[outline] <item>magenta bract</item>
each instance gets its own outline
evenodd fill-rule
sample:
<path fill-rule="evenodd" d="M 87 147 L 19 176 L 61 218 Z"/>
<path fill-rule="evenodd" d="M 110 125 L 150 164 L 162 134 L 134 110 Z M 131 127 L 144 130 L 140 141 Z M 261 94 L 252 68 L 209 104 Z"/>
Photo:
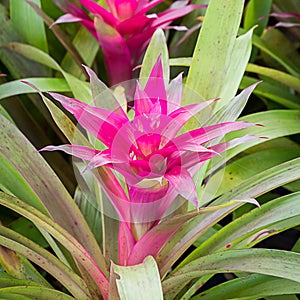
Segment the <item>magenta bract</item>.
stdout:
<path fill-rule="evenodd" d="M 185 15 L 198 8 L 205 7 L 205 5 L 187 5 L 187 1 L 177 1 L 168 9 L 162 13 L 154 14 L 147 14 L 152 8 L 162 2 L 162 0 L 154 0 L 150 2 L 147 0 L 107 0 L 108 9 L 107 10 L 92 0 L 78 0 L 91 14 L 95 15 L 93 19 L 82 9 L 70 2 L 63 9 L 68 13 L 60 18 L 54 23 L 80 22 L 100 43 L 104 56 L 110 84 L 113 85 L 131 79 L 133 67 L 137 64 L 139 59 L 145 50 L 155 30 L 159 28 L 167 28 L 172 21 Z"/>
<path fill-rule="evenodd" d="M 102 175 L 100 182 L 119 216 L 121 222 L 120 237 L 120 244 L 128 246 L 120 248 L 120 263 L 125 264 L 135 243 L 163 217 L 178 196 L 189 201 L 197 208 L 198 204 L 193 175 L 207 160 L 238 144 L 249 140 L 248 136 L 220 144 L 212 143 L 215 139 L 223 136 L 229 132 L 245 128 L 253 124 L 242 122 L 227 122 L 196 129 L 180 134 L 178 134 L 188 120 L 217 99 L 181 107 L 182 93 L 181 74 L 171 82 L 169 86 L 176 87 L 171 89 L 165 86 L 161 60 L 159 57 L 144 88 L 137 82 L 134 98 L 134 117 L 131 121 L 120 105 L 113 111 L 86 104 L 76 99 L 54 93 L 50 94 L 73 114 L 82 127 L 99 139 L 107 148 L 101 151 L 84 146 L 71 145 L 49 146 L 43 149 L 48 151 L 61 150 L 87 161 L 86 171 L 90 169 L 97 169 Z M 122 189 L 121 185 L 113 174 L 102 170 L 103 166 L 121 175 L 126 186 L 126 192 Z M 89 74 L 94 78 L 93 72 L 89 69 Z M 205 146 L 210 141 L 210 147 Z"/>

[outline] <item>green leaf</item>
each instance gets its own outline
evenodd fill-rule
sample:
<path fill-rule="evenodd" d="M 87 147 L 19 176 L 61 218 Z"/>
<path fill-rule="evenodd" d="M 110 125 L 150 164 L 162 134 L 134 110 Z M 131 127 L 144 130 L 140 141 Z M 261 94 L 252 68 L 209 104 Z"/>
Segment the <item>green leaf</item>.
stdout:
<path fill-rule="evenodd" d="M 47 251 L 30 240 L 18 234 L 13 231 L 8 229 L 3 226 L 0 226 L 0 244 L 6 248 L 13 249 L 17 252 L 29 259 L 41 267 L 53 276 L 67 288 L 72 294 L 80 299 L 90 299 L 88 296 L 89 292 L 84 281 L 75 273 L 53 255 Z"/>
<path fill-rule="evenodd" d="M 42 285 L 48 287 L 52 287 L 48 282 L 35 268 L 24 256 L 20 255 L 13 250 L 0 246 L 0 261 L 1 267 L 5 270 L 6 274 L 11 276 L 19 280 L 25 281 L 29 281 L 33 284 L 38 285 L 36 284 Z M 3 280 L 3 274 L 0 274 L 0 285 L 2 288 Z M 15 281 L 11 278 L 8 279 L 10 285 Z"/>
<path fill-rule="evenodd" d="M 243 10 L 244 1 L 240 0 L 223 0 L 221 6 L 218 0 L 211 0 L 209 4 L 194 52 L 192 63 L 187 78 L 187 87 L 194 90 L 206 100 L 219 97 L 222 93 L 227 72 L 230 66 L 231 56 L 234 50 L 238 30 Z M 234 78 L 231 78 L 232 81 L 239 81 L 240 72 L 236 71 Z M 247 56 L 244 60 L 248 61 Z M 241 64 L 241 69 L 243 68 L 243 64 Z"/>
<path fill-rule="evenodd" d="M 300 92 L 300 78 L 275 69 L 264 67 L 258 65 L 252 64 L 248 64 L 246 70 L 246 71 L 258 74 L 267 76 L 284 84 L 294 89 L 299 92 Z"/>
<path fill-rule="evenodd" d="M 229 122 L 236 121 L 238 117 L 239 117 L 246 105 L 248 101 L 248 100 L 252 93 L 259 84 L 255 83 L 245 89 L 239 94 L 226 103 L 221 107 L 209 118 L 207 122 L 205 122 L 205 126 L 210 125 L 216 124 L 224 122 Z"/>
<path fill-rule="evenodd" d="M 163 288 L 164 294 L 168 294 L 168 299 L 172 299 L 181 289 L 183 285 L 193 279 L 209 274 L 240 272 L 245 272 L 262 274 L 279 277 L 300 283 L 300 276 L 299 272 L 300 260 L 300 254 L 287 251 L 263 249 L 245 249 L 241 250 L 230 250 L 201 257 L 193 261 L 181 268 L 171 274 L 167 279 L 163 281 Z"/>
<path fill-rule="evenodd" d="M 153 230 L 154 233 L 162 228 L 166 230 L 175 225 L 176 229 L 175 232 L 163 246 L 156 257 L 156 260 L 159 266 L 160 272 L 163 276 L 168 272 L 173 265 L 190 246 L 203 234 L 219 221 L 239 207 L 245 203 L 238 201 L 240 202 L 228 203 L 223 207 L 208 213 L 193 215 L 196 212 L 191 212 L 178 217 L 177 223 L 176 227 L 176 217 L 172 220 L 164 222 L 156 226 Z M 194 217 L 188 218 L 190 213 Z M 184 222 L 181 221 L 182 218 Z"/>
<path fill-rule="evenodd" d="M 102 243 L 102 237 L 103 239 L 101 232 L 102 224 L 101 213 L 98 206 L 100 206 L 95 203 L 95 200 L 91 199 L 90 193 L 86 193 L 81 190 L 77 187 L 76 192 L 75 190 L 74 200 L 85 218 L 99 245 L 103 244 Z"/>
<path fill-rule="evenodd" d="M 178 57 L 176 58 L 170 58 L 169 61 L 170 66 L 179 66 L 190 67 L 190 66 L 192 62 L 192 57 Z"/>
<path fill-rule="evenodd" d="M 300 109 L 299 96 L 293 94 L 288 90 L 284 88 L 280 85 L 275 85 L 274 83 L 266 82 L 268 81 L 264 81 L 258 85 L 254 91 L 254 94 L 265 99 L 269 99 L 287 108 L 296 109 Z M 258 79 L 245 76 L 244 76 L 240 85 L 241 90 L 242 89 L 258 81 L 256 80 Z"/>
<path fill-rule="evenodd" d="M 243 22 L 244 27 L 247 31 L 248 30 L 254 26 L 257 25 L 259 26 L 255 29 L 255 34 L 259 36 L 263 33 L 263 31 L 267 25 L 268 21 L 268 18 L 260 19 L 261 17 L 268 16 L 270 12 L 272 3 L 272 0 L 266 0 L 262 1 L 258 0 L 250 0 L 245 10 L 245 16 Z"/>
<path fill-rule="evenodd" d="M 10 0 L 10 5 L 11 19 L 13 23 L 24 38 L 27 43 L 40 49 L 46 52 L 48 52 L 47 42 L 45 29 L 43 21 L 26 1 Z M 41 5 L 41 0 L 30 0 L 40 7 Z"/>
<path fill-rule="evenodd" d="M 24 201 L 42 211 L 46 212 L 45 208 L 44 208 L 36 194 L 31 190 L 30 186 L 22 176 L 4 155 L 3 153 L 0 153 L 0 166 L 1 164 L 0 173 L 0 188 L 8 193 L 11 193 L 18 197 Z"/>
<path fill-rule="evenodd" d="M 192 220 L 181 226 L 177 230 L 162 249 L 156 258 L 162 274 L 165 274 L 172 266 L 177 259 L 179 257 L 206 231 L 220 220 L 244 203 L 239 203 L 228 208 L 218 210 L 210 214 L 197 216 Z M 268 191 L 284 184 L 290 181 L 300 178 L 300 158 L 298 158 L 262 172 L 245 181 L 213 202 L 212 202 L 211 206 L 216 206 L 223 203 L 226 204 L 230 203 L 229 201 L 240 199 L 239 200 L 253 198 Z M 189 260 L 186 258 L 180 265 L 184 264 Z"/>
<path fill-rule="evenodd" d="M 220 284 L 192 298 L 194 300 L 203 300 L 228 299 L 251 300 L 255 299 L 264 298 L 267 296 L 282 295 L 286 295 L 300 293 L 300 286 L 297 282 L 290 280 L 270 276 L 255 274 L 247 277 L 239 278 L 231 280 L 222 284 Z"/>
<path fill-rule="evenodd" d="M 40 208 L 40 202 L 42 202 L 44 207 L 53 218 L 57 223 L 62 225 L 67 230 L 85 246 L 87 250 L 97 262 L 104 272 L 106 272 L 106 262 L 96 241 L 79 209 L 67 191 L 59 180 L 56 175 L 39 153 L 22 134 L 16 127 L 7 121 L 4 117 L 0 115 L 1 129 L 0 134 L 1 143 L 0 148 L 2 154 L 8 162 L 12 165 L 15 170 L 21 174 L 24 179 L 38 198 L 37 204 Z M 4 184 L 1 179 L 2 185 Z"/>
<path fill-rule="evenodd" d="M 230 58 L 230 62 L 228 68 L 227 66 L 225 78 L 222 79 L 222 86 L 220 92 L 218 96 L 222 99 L 216 103 L 216 109 L 220 108 L 225 104 L 229 102 L 235 95 L 237 91 L 241 81 L 247 65 L 248 61 L 250 57 L 252 46 L 252 38 L 254 27 L 246 33 L 236 38 Z"/>
<path fill-rule="evenodd" d="M 87 139 L 85 137 L 70 119 L 65 113 L 61 110 L 51 101 L 47 98 L 42 95 L 41 95 L 44 102 L 50 112 L 52 117 L 59 128 L 70 142 L 71 143 L 76 143 L 82 145 L 91 146 Z"/>
<path fill-rule="evenodd" d="M 13 119 L 11 117 L 4 107 L 1 105 L 0 106 L 0 114 L 7 118 L 11 123 L 14 123 Z M 2 84 L 1 86 L 0 84 L 0 90 L 1 88 Z"/>
<path fill-rule="evenodd" d="M 239 184 L 253 176 L 261 172 L 277 165 L 284 162 L 300 156 L 300 149 L 296 146 L 291 149 L 287 149 L 282 146 L 282 148 L 267 149 L 265 150 L 259 151 L 259 149 L 253 153 L 244 156 L 234 161 L 228 165 L 222 170 L 213 175 L 209 180 L 205 187 L 207 193 L 210 189 L 213 194 L 215 198 Z"/>
<path fill-rule="evenodd" d="M 169 58 L 168 54 L 168 50 L 164 33 L 161 29 L 155 30 L 155 32 L 147 49 L 145 53 L 139 78 L 140 78 L 142 87 L 146 84 L 145 78 L 148 78 L 155 63 L 160 54 L 161 56 L 163 68 L 163 71 L 166 87 L 169 82 L 170 75 L 169 74 L 169 67 L 168 62 Z"/>
<path fill-rule="evenodd" d="M 149 256 L 148 255 L 142 263 L 134 266 L 119 266 L 112 263 L 112 270 L 120 279 L 116 279 L 116 283 L 119 295 L 121 300 L 140 299 L 150 300 L 154 299 L 159 300 L 163 300 L 163 297 L 159 272 L 155 261 L 153 257 Z"/>
<path fill-rule="evenodd" d="M 31 298 L 24 298 L 27 299 L 34 299 L 47 300 L 51 299 L 62 300 L 72 300 L 76 299 L 64 293 L 49 288 L 32 286 L 24 285 L 25 286 L 20 286 L 1 288 L 0 291 L 0 297 L 6 297 L 6 295 L 15 295 L 20 298 L 14 298 L 17 299 L 25 299 L 20 297 L 27 296 Z M 11 298 L 4 298 L 7 299 L 13 299 Z M 90 298 L 86 298 L 84 299 L 88 299 Z"/>
<path fill-rule="evenodd" d="M 230 140 L 244 135 L 249 134 L 265 138 L 258 138 L 237 146 L 225 152 L 219 157 L 213 158 L 213 167 L 209 170 L 212 172 L 224 165 L 227 161 L 243 151 L 251 147 L 276 138 L 294 134 L 300 133 L 299 118 L 300 120 L 300 110 L 274 110 L 270 111 L 266 111 L 253 114 L 245 116 L 238 120 L 248 122 L 255 124 L 260 124 L 264 126 L 251 126 L 245 129 L 229 133 L 225 136 L 226 140 Z"/>
<path fill-rule="evenodd" d="M 43 20 L 48 27 L 50 27 L 53 33 L 60 42 L 65 48 L 72 61 L 73 65 L 75 63 L 80 72 L 79 74 L 72 74 L 77 77 L 81 77 L 84 73 L 82 67 L 84 63 L 83 59 L 82 59 L 81 55 L 74 46 L 69 37 L 59 26 L 50 26 L 54 24 L 54 20 L 50 17 L 35 3 L 29 0 L 25 0 Z M 50 8 L 51 12 L 54 10 Z M 82 26 L 81 29 L 83 29 Z"/>
<path fill-rule="evenodd" d="M 3 47 L 12 41 L 16 41 L 20 42 L 24 40 L 17 31 L 12 21 L 7 14 L 7 10 L 4 6 L 0 4 L 0 27 L 2 30 L 0 37 L 0 58 L 2 62 L 9 71 L 13 78 L 21 78 L 31 76 L 40 76 L 44 77 L 49 75 L 48 69 L 41 65 L 34 62 L 30 61 L 11 51 Z M 14 1 L 19 2 L 20 1 Z"/>
<path fill-rule="evenodd" d="M 1 300 L 32 300 L 32 298 L 30 297 L 25 296 L 16 294 L 11 294 L 3 293 L 0 297 Z"/>
<path fill-rule="evenodd" d="M 64 71 L 57 62 L 46 53 L 36 48 L 29 45 L 18 43 L 13 42 L 6 45 L 6 48 L 18 53 L 33 61 L 38 62 L 47 66 L 53 69 L 62 73 L 71 89 L 75 97 L 83 101 L 91 102 L 91 96 L 89 87 L 86 82 L 82 81 L 70 74 Z"/>
<path fill-rule="evenodd" d="M 300 71 L 290 59 L 289 59 L 283 54 L 275 48 L 269 45 L 256 35 L 253 35 L 253 40 L 252 38 L 253 45 L 260 49 L 262 51 L 270 56 L 274 59 L 280 64 L 291 74 L 297 77 L 299 77 Z"/>
<path fill-rule="evenodd" d="M 23 299 L 22 296 L 29 296 L 31 298 L 24 297 L 24 299 L 32 299 L 31 297 L 38 297 L 38 299 L 54 299 L 69 300 L 74 298 L 66 294 L 49 287 L 46 287 L 29 280 L 23 280 L 12 278 L 4 278 L 0 276 L 0 297 L 7 299 Z M 14 295 L 16 297 L 10 297 Z M 19 297 L 21 298 L 14 298 Z"/>
<path fill-rule="evenodd" d="M 0 100 L 9 97 L 22 94 L 32 93 L 36 93 L 36 91 L 23 82 L 29 82 L 34 85 L 42 92 L 52 91 L 53 92 L 69 92 L 70 88 L 64 79 L 56 78 L 26 78 L 19 80 L 11 81 L 0 85 Z"/>
<path fill-rule="evenodd" d="M 183 17 L 180 24 L 187 27 L 188 31 L 175 31 L 171 38 L 172 38 L 169 49 L 171 56 L 174 57 L 191 56 L 194 50 L 198 35 L 201 24 L 202 26 L 200 16 L 204 16 L 206 12 L 206 8 L 204 7 L 199 9 L 196 9 L 187 15 Z M 195 4 L 208 5 L 210 0 L 195 0 L 191 2 Z"/>
<path fill-rule="evenodd" d="M 49 246 L 48 244 L 37 228 L 29 221 L 25 218 L 20 218 L 16 219 L 9 223 L 7 227 L 19 233 L 28 238 L 34 242 L 45 248 Z"/>
<path fill-rule="evenodd" d="M 85 28 L 81 27 L 80 28 L 73 41 L 74 46 L 80 54 L 84 61 L 85 65 L 90 67 L 95 59 L 96 55 L 99 50 L 99 43 Z M 74 61 L 70 53 L 67 53 L 61 63 L 61 67 L 79 79 L 84 80 L 84 75 L 81 68 Z"/>
<path fill-rule="evenodd" d="M 224 194 L 212 203 L 214 205 L 218 205 L 233 199 L 237 199 L 254 198 L 269 191 L 273 189 L 289 182 L 300 178 L 300 157 L 295 159 L 291 160 L 275 166 L 262 172 L 257 174 L 246 180 L 245 180 L 240 184 Z"/>
<path fill-rule="evenodd" d="M 36 209 L 30 206 L 18 199 L 8 195 L 0 192 L 0 204 L 13 210 L 27 218 L 34 223 L 37 227 L 41 227 L 49 233 L 67 249 L 78 263 L 81 264 L 95 282 L 105 298 L 108 292 L 108 282 L 103 272 L 106 269 L 101 269 L 101 266 L 98 266 L 95 261 L 85 248 L 68 232 L 64 229 L 57 223 Z M 36 259 L 32 261 L 36 263 Z"/>
<path fill-rule="evenodd" d="M 236 219 L 225 226 L 205 241 L 182 262 L 183 265 L 197 258 L 211 253 L 229 248 L 235 248 L 250 247 L 262 240 L 281 231 L 296 225 L 300 223 L 300 209 L 298 205 L 300 197 L 300 191 L 271 201 L 258 208 L 252 210 L 246 214 Z"/>

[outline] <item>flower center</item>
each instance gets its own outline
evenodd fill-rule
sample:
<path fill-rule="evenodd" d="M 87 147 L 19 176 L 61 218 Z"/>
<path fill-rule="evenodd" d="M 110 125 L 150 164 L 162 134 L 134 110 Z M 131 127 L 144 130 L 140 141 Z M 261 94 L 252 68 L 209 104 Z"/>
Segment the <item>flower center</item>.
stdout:
<path fill-rule="evenodd" d="M 151 156 L 149 160 L 149 165 L 152 173 L 159 174 L 165 169 L 166 165 L 166 160 L 162 155 L 158 154 L 155 154 Z"/>

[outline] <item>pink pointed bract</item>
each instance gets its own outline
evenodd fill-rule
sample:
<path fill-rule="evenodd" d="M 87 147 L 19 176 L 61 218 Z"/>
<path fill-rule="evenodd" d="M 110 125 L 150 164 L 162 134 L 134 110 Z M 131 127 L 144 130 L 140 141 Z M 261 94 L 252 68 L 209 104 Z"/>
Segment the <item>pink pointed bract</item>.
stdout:
<path fill-rule="evenodd" d="M 102 49 L 108 74 L 110 86 L 114 85 L 132 78 L 132 72 L 146 48 L 155 30 L 159 28 L 163 29 L 168 28 L 171 22 L 189 13 L 198 8 L 207 7 L 204 5 L 199 5 L 189 4 L 188 6 L 186 1 L 177 1 L 168 9 L 158 14 L 148 13 L 151 9 L 163 1 L 163 0 L 126 0 L 106 0 L 108 8 L 107 10 L 92 0 L 78 0 L 94 17 L 92 18 L 82 9 L 70 2 L 65 7 L 60 7 L 68 13 L 59 18 L 54 24 L 72 22 L 80 22 L 98 41 Z"/>
<path fill-rule="evenodd" d="M 253 138 L 247 136 L 227 142 L 218 144 L 213 141 L 229 132 L 245 128 L 253 124 L 242 122 L 228 122 L 202 127 L 180 134 L 179 133 L 189 119 L 217 99 L 181 107 L 182 88 L 181 75 L 170 82 L 171 89 L 165 85 L 161 60 L 159 57 L 144 88 L 137 82 L 134 100 L 134 117 L 131 121 L 120 105 L 113 111 L 89 105 L 78 100 L 51 92 L 52 97 L 59 101 L 67 110 L 73 114 L 81 126 L 96 137 L 107 147 L 103 151 L 84 146 L 72 145 L 49 146 L 42 149 L 50 151 L 60 150 L 79 158 L 87 162 L 86 171 L 92 169 L 98 170 L 100 177 L 99 181 L 120 218 L 119 251 L 120 263 L 126 265 L 130 253 L 134 246 L 166 213 L 178 196 L 189 201 L 197 208 L 198 204 L 195 184 L 193 180 L 193 174 L 202 166 L 204 162 L 230 148 Z M 125 191 L 116 176 L 111 171 L 118 172 L 124 179 Z M 94 72 L 88 70 L 93 82 L 95 84 Z"/>

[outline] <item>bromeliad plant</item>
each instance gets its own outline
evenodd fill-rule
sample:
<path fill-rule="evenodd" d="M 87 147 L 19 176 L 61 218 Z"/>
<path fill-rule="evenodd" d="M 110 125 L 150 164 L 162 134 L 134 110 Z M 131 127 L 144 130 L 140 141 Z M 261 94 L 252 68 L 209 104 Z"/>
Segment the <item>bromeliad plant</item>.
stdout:
<path fill-rule="evenodd" d="M 58 101 L 73 114 L 81 126 L 101 141 L 108 148 L 101 151 L 90 147 L 74 145 L 48 146 L 42 150 L 61 150 L 88 162 L 86 169 L 98 168 L 102 186 L 118 214 L 120 220 L 119 243 L 119 263 L 123 265 L 140 263 L 148 254 L 155 256 L 156 252 L 150 249 L 141 249 L 139 241 L 147 238 L 147 233 L 157 225 L 178 196 L 191 202 L 198 209 L 198 201 L 193 177 L 199 169 L 209 159 L 240 143 L 253 139 L 252 136 L 221 143 L 212 142 L 207 148 L 204 145 L 217 139 L 234 130 L 243 129 L 253 124 L 243 122 L 226 122 L 196 129 L 178 135 L 188 120 L 216 100 L 182 106 L 182 80 L 180 75 L 172 81 L 168 87 L 165 86 L 162 64 L 160 57 L 155 64 L 144 88 L 137 82 L 134 100 L 134 117 L 131 121 L 122 107 L 116 103 L 115 111 L 109 111 L 100 107 L 92 106 L 73 98 L 54 93 L 49 94 Z M 112 175 L 108 178 L 104 178 L 100 169 L 103 165 L 114 170 L 124 177 L 126 187 L 125 191 Z M 87 70 L 91 77 L 91 90 L 96 91 L 103 85 L 91 70 Z M 156 244 L 163 244 L 167 241 L 161 238 L 152 240 Z M 99 95 L 93 95 L 94 104 L 100 104 Z M 110 181 L 115 183 L 112 190 Z M 134 249 L 139 248 L 139 253 Z"/>
<path fill-rule="evenodd" d="M 0 98 L 31 92 L 39 91 L 55 122 L 68 141 L 69 145 L 47 146 L 46 150 L 62 150 L 79 158 L 73 165 L 80 185 L 70 194 L 40 153 L 14 124 L 18 119 L 12 110 L 12 117 L 0 106 L 0 205 L 18 213 L 13 215 L 1 210 L 0 239 L 0 297 L 10 299 L 192 299 L 260 299 L 275 295 L 294 298 L 293 294 L 299 293 L 299 243 L 295 244 L 291 251 L 251 248 L 268 237 L 300 225 L 299 187 L 296 180 L 300 178 L 299 144 L 285 136 L 299 133 L 300 111 L 295 109 L 270 110 L 243 116 L 237 121 L 253 90 L 259 96 L 268 98 L 271 94 L 262 94 L 261 85 L 251 85 L 235 97 L 250 55 L 252 30 L 236 38 L 245 1 L 237 0 L 222 0 L 222 10 L 218 0 L 210 0 L 194 53 L 192 58 L 168 59 L 165 37 L 161 30 L 155 33 L 143 61 L 140 78 L 133 93 L 134 99 L 128 109 L 122 92 L 125 85 L 109 89 L 87 68 L 92 88 L 69 73 L 43 50 L 19 43 L 8 44 L 7 48 L 45 65 L 62 74 L 60 78 L 38 77 L 5 83 L 0 86 Z M 173 65 L 188 66 L 186 86 L 182 88 L 180 75 L 169 83 L 169 62 Z M 235 279 L 207 288 L 204 284 L 217 273 L 232 273 Z M 87 131 L 83 133 L 69 118 L 67 113 L 56 106 L 58 100 Z M 280 196 L 270 190 L 283 185 L 287 195 Z M 40 65 L 34 69 L 28 59 L 22 63 L 30 70 L 43 70 Z M 9 58 L 14 54 L 11 50 L 2 60 L 10 69 Z M 253 202 L 256 197 L 262 205 L 259 209 L 246 202 Z M 50 159 L 61 152 L 41 152 Z M 74 98 L 65 97 L 61 92 L 73 92 Z M 21 2 L 11 0 L 12 7 L 18 8 Z M 12 30 L 6 17 L 3 28 Z M 65 164 L 57 170 L 64 174 Z M 22 18 L 11 18 L 21 23 Z M 43 140 L 43 146 L 51 144 Z M 257 123 L 264 126 L 249 126 Z M 189 89 L 196 91 L 190 95 Z M 51 91 L 56 93 L 42 94 Z"/>
<path fill-rule="evenodd" d="M 173 28 L 169 26 L 171 22 L 189 13 L 198 8 L 204 7 L 204 5 L 187 5 L 187 1 L 176 1 L 173 6 L 163 12 L 156 14 L 147 13 L 159 4 L 164 0 L 156 0 L 152 1 L 146 0 L 125 0 L 118 1 L 110 0 L 106 1 L 107 9 L 93 0 L 80 0 L 80 3 L 93 15 L 93 19 L 82 9 L 70 1 L 64 1 L 63 5 L 59 5 L 67 14 L 58 19 L 55 24 L 70 22 L 79 22 L 97 39 L 101 46 L 103 53 L 110 84 L 114 85 L 132 78 L 133 69 L 138 63 L 141 56 L 144 52 L 155 30 L 159 28 Z M 175 29 L 184 29 L 184 27 L 175 27 Z"/>

